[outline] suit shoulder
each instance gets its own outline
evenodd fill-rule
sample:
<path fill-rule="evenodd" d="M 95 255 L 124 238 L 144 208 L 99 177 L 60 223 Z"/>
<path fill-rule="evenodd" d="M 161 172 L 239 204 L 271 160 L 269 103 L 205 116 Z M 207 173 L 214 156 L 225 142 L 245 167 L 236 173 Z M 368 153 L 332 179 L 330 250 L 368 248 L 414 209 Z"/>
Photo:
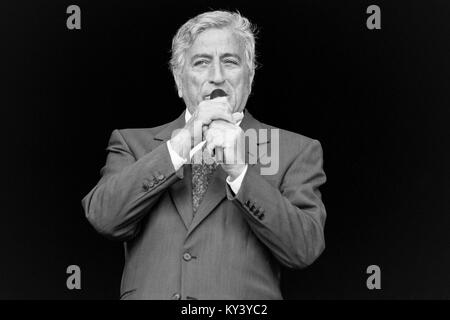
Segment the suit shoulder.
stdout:
<path fill-rule="evenodd" d="M 313 138 L 291 131 L 283 129 L 265 123 L 259 122 L 261 123 L 261 127 L 270 130 L 277 129 L 279 132 L 279 136 L 280 146 L 284 145 L 289 148 L 293 147 L 294 150 L 303 150 L 307 146 L 314 143 L 320 143 L 319 141 Z"/>
<path fill-rule="evenodd" d="M 154 137 L 156 136 L 169 125 L 171 124 L 171 122 L 156 127 L 146 128 L 134 128 L 118 129 L 114 130 L 113 134 L 121 140 L 127 145 L 130 150 L 137 152 L 140 150 L 149 151 L 150 141 L 153 141 Z"/>
<path fill-rule="evenodd" d="M 168 125 L 169 124 L 166 124 L 155 127 L 149 128 L 133 128 L 117 129 L 117 130 L 125 140 L 138 140 L 141 138 L 146 138 L 144 139 L 152 138 L 156 135 Z"/>

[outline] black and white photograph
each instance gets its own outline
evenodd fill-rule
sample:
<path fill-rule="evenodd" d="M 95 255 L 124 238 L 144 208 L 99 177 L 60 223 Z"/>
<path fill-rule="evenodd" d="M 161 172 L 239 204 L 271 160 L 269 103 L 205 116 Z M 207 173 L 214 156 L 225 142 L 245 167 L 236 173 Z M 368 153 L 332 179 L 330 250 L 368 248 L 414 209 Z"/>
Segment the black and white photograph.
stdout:
<path fill-rule="evenodd" d="M 276 314 L 270 301 L 280 300 L 279 309 L 292 300 L 450 300 L 450 284 L 450 1 L 281 1 L 273 2 L 239 1 L 82 1 L 6 1 L 2 3 L 2 98 L 3 140 L 2 167 L 6 173 L 2 189 L 3 219 L 1 237 L 0 300 L 189 300 L 172 305 L 175 317 L 198 316 L 213 318 L 255 315 L 267 320 Z"/>

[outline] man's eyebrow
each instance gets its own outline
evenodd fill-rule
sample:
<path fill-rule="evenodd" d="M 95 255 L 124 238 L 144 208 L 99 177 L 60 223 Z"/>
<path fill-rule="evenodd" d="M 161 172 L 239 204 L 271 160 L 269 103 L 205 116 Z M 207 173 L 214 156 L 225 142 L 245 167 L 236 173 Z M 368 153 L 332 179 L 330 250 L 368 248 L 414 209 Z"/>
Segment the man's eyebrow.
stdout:
<path fill-rule="evenodd" d="M 206 54 L 196 54 L 192 56 L 190 60 L 191 60 L 191 62 L 199 58 L 204 58 L 211 59 L 213 58 L 212 55 Z"/>
<path fill-rule="evenodd" d="M 241 62 L 241 58 L 240 55 L 231 53 L 226 53 L 222 55 L 221 54 L 221 59 L 226 58 L 231 58 L 229 57 L 237 59 L 240 63 Z"/>
<path fill-rule="evenodd" d="M 202 58 L 204 58 L 212 60 L 213 58 L 213 56 L 209 54 L 196 54 L 192 56 L 190 60 L 192 62 L 197 59 Z M 240 55 L 231 53 L 225 53 L 220 56 L 221 60 L 222 59 L 231 57 L 236 59 L 240 62 L 241 62 L 241 58 Z"/>
<path fill-rule="evenodd" d="M 221 58 L 226 58 L 231 57 L 235 58 L 239 60 L 241 60 L 241 59 L 240 55 L 231 53 L 226 53 L 222 55 L 221 54 Z"/>

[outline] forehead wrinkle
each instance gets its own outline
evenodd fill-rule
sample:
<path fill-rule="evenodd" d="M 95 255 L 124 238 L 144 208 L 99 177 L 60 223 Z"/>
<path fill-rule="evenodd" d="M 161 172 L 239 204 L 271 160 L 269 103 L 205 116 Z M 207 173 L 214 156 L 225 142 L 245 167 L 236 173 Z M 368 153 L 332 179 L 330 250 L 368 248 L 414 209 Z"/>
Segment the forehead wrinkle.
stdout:
<path fill-rule="evenodd" d="M 238 54 L 244 50 L 243 45 L 238 36 L 235 32 L 228 28 L 225 29 L 212 29 L 206 30 L 200 34 L 194 42 L 189 51 L 195 50 L 196 52 L 199 47 L 211 47 L 215 50 L 214 54 L 218 55 L 218 52 L 225 52 L 233 48 L 233 51 L 238 51 L 229 53 Z M 219 36 L 213 37 L 205 37 L 205 34 L 212 32 L 220 32 Z M 226 35 L 222 32 L 227 31 Z"/>

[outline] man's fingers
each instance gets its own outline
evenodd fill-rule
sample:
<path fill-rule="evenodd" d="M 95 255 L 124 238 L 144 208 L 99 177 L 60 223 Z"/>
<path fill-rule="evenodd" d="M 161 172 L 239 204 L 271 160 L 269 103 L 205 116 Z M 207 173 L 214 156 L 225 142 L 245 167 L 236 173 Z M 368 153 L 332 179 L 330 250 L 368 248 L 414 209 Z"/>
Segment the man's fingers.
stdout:
<path fill-rule="evenodd" d="M 232 114 L 233 123 L 236 124 L 240 121 L 242 121 L 243 117 L 243 113 L 241 112 L 237 112 Z"/>
<path fill-rule="evenodd" d="M 234 123 L 232 115 L 228 113 L 222 112 L 215 112 L 213 113 L 201 114 L 197 120 L 200 123 L 207 126 L 211 124 L 212 121 L 222 120 L 230 123 Z"/>
<path fill-rule="evenodd" d="M 219 120 L 223 120 L 231 123 L 235 123 L 233 121 L 232 115 L 228 113 L 216 113 L 212 115 L 210 119 L 212 120 L 210 121 Z"/>
<path fill-rule="evenodd" d="M 210 154 L 213 154 L 213 150 L 217 147 L 223 147 L 225 143 L 225 140 L 223 134 L 220 130 L 213 128 L 211 128 L 206 131 L 205 139 L 206 143 L 206 147 Z"/>
<path fill-rule="evenodd" d="M 212 121 L 221 119 L 232 123 L 233 119 L 231 113 L 231 108 L 228 102 L 225 99 L 225 102 L 217 101 L 220 99 L 215 99 L 211 101 L 207 100 L 201 102 L 198 107 L 199 112 L 199 116 L 205 124 L 209 124 Z"/>
<path fill-rule="evenodd" d="M 208 127 L 208 128 L 212 128 L 224 131 L 224 130 L 228 131 L 229 130 L 235 130 L 237 125 L 233 122 L 226 121 L 222 119 L 218 119 L 220 120 L 215 120 L 210 123 Z"/>
<path fill-rule="evenodd" d="M 212 100 L 208 100 L 212 102 L 228 103 L 228 99 L 225 95 L 224 97 L 218 97 Z"/>
<path fill-rule="evenodd" d="M 212 110 L 208 110 L 208 117 L 210 121 L 210 122 L 216 120 L 223 120 L 232 123 L 233 119 L 232 115 L 228 110 L 224 109 L 210 109 Z"/>
<path fill-rule="evenodd" d="M 214 141 L 214 137 L 211 135 L 209 135 L 206 140 L 206 148 L 209 154 L 212 155 L 213 155 L 213 151 L 216 146 L 215 142 Z"/>

